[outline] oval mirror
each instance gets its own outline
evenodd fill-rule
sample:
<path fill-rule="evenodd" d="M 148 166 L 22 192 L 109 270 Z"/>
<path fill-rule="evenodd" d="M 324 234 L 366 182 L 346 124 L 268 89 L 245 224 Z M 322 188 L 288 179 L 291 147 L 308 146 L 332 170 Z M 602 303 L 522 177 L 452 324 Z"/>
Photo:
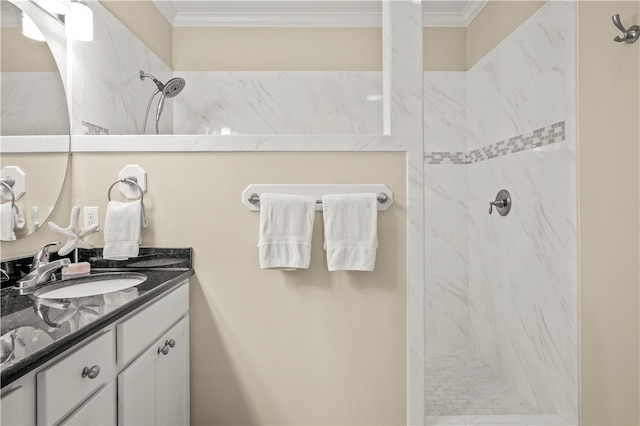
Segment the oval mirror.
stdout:
<path fill-rule="evenodd" d="M 59 198 L 65 178 L 69 156 L 70 136 L 70 122 L 64 83 L 59 70 L 66 66 L 61 61 L 65 60 L 66 45 L 62 23 L 52 15 L 45 12 L 33 3 L 20 1 L 11 2 L 1 1 L 0 92 L 1 115 L 0 120 L 0 167 L 3 177 L 14 173 L 24 174 L 24 183 L 15 182 L 12 187 L 15 191 L 15 206 L 11 208 L 11 194 L 4 184 L 0 190 L 2 228 L 1 241 L 8 241 L 23 238 L 31 234 L 46 223 L 47 218 Z M 46 41 L 37 41 L 24 35 L 32 24 Z"/>

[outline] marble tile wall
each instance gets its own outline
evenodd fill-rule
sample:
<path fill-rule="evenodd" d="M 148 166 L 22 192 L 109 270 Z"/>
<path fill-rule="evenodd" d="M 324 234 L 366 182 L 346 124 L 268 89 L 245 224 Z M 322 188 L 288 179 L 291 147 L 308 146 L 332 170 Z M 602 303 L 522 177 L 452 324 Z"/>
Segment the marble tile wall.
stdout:
<path fill-rule="evenodd" d="M 432 353 L 443 347 L 466 347 L 469 341 L 468 278 L 468 237 L 466 231 L 468 220 L 467 202 L 469 198 L 466 167 L 453 163 L 436 165 L 426 161 L 424 175 L 425 207 L 425 352 Z M 425 152 L 466 152 L 466 91 L 466 72 L 424 72 L 424 136 Z"/>
<path fill-rule="evenodd" d="M 379 97 L 382 93 L 382 73 L 373 71 L 340 72 L 336 71 L 306 71 L 176 72 L 177 76 L 185 78 L 187 84 L 182 94 L 173 99 L 176 134 L 286 134 L 382 134 L 382 103 Z"/>
<path fill-rule="evenodd" d="M 173 71 L 128 29 L 97 1 L 88 3 L 94 13 L 94 40 L 90 42 L 73 42 L 74 62 L 73 87 L 80 90 L 73 90 L 73 134 L 95 134 L 95 129 L 100 127 L 102 134 L 139 134 L 142 129 L 142 123 L 148 101 L 156 86 L 148 79 L 141 81 L 139 77 L 139 70 L 144 70 L 163 82 L 173 77 Z M 160 121 L 160 134 L 173 134 L 173 103 L 167 99 Z M 146 133 L 155 133 L 155 123 L 154 119 L 158 95 L 152 105 Z"/>
<path fill-rule="evenodd" d="M 0 77 L 0 93 L 2 93 L 1 101 L 0 134 L 4 136 L 15 135 L 60 135 L 69 134 L 69 119 L 67 109 L 66 97 L 59 72 L 1 72 Z"/>
<path fill-rule="evenodd" d="M 576 170 L 573 102 L 575 78 L 575 5 L 570 2 L 549 2 L 468 72 L 468 90 L 469 150 L 473 153 L 477 148 L 524 135 L 522 141 L 538 128 L 553 136 L 558 129 L 558 141 L 548 145 L 536 144 L 527 149 L 468 165 L 469 198 L 469 299 L 472 345 L 484 358 L 498 369 L 516 389 L 543 412 L 559 414 L 569 421 L 577 420 L 577 299 Z M 513 207 L 509 216 L 487 215 L 487 205 L 503 187 L 512 193 Z"/>
<path fill-rule="evenodd" d="M 549 2 L 467 72 L 458 88 L 448 89 L 441 74 L 425 73 L 425 104 L 434 99 L 436 112 L 425 106 L 425 165 L 426 283 L 425 287 L 426 351 L 430 350 L 429 341 L 460 346 L 467 344 L 487 362 L 498 370 L 508 383 L 543 413 L 560 414 L 569 424 L 576 424 L 578 416 L 577 311 L 575 109 L 575 5 L 570 2 Z M 511 192 L 513 203 L 512 212 L 506 217 L 488 214 L 488 204 L 503 187 Z M 447 125 L 454 115 L 466 118 L 466 141 L 461 143 L 457 126 Z M 464 114 L 454 112 L 461 109 L 451 99 L 465 100 Z M 438 97 L 437 90 L 429 91 L 430 84 L 446 94 Z M 459 78 L 458 73 L 450 73 L 450 81 Z"/>

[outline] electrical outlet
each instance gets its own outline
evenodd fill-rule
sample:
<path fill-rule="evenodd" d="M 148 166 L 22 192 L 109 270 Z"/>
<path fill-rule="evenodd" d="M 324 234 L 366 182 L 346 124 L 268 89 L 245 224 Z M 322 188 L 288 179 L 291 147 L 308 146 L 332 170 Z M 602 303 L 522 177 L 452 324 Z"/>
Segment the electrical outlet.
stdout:
<path fill-rule="evenodd" d="M 99 225 L 99 208 L 97 207 L 84 207 L 84 226 L 85 228 L 95 224 Z"/>

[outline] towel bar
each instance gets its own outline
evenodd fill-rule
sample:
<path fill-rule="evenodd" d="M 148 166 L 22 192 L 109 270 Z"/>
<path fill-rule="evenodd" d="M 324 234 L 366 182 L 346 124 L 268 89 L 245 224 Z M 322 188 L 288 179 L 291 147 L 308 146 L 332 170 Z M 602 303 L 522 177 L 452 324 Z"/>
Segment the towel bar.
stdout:
<path fill-rule="evenodd" d="M 242 203 L 251 211 L 260 211 L 259 202 L 261 193 L 274 193 L 312 196 L 316 198 L 316 211 L 322 211 L 322 203 L 321 199 L 323 195 L 334 194 L 367 193 L 377 194 L 377 207 L 378 211 L 386 211 L 394 202 L 393 192 L 384 184 L 250 184 L 242 193 Z"/>
<path fill-rule="evenodd" d="M 254 193 L 252 193 L 247 199 L 250 203 L 255 204 L 259 203 L 260 202 L 260 198 L 258 194 Z M 385 203 L 388 201 L 389 197 L 384 193 L 381 193 L 377 194 L 377 199 L 378 203 Z M 316 200 L 316 204 L 322 204 L 322 200 Z"/>

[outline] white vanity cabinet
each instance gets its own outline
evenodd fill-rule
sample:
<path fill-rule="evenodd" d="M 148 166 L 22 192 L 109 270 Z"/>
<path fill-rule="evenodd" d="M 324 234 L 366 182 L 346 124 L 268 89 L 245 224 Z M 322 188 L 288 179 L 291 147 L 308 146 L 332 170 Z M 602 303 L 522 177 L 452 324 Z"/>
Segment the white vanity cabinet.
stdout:
<path fill-rule="evenodd" d="M 118 424 L 123 425 L 189 425 L 189 316 L 183 318 L 164 335 L 153 344 L 118 376 Z"/>
<path fill-rule="evenodd" d="M 3 389 L 1 403 L 1 425 L 133 425 L 137 424 L 152 425 L 158 424 L 189 425 L 189 295 L 188 280 L 123 318 L 99 331 L 87 341 L 78 345 Z"/>

